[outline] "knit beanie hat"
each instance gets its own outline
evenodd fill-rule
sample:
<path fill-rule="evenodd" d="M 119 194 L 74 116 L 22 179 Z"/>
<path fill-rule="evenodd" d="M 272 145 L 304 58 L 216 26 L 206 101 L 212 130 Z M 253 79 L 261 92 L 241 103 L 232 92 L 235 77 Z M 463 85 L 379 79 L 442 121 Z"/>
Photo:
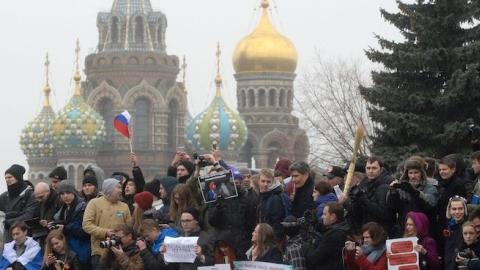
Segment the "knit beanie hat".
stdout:
<path fill-rule="evenodd" d="M 77 192 L 75 188 L 72 184 L 66 182 L 62 182 L 59 186 L 57 190 L 58 195 L 59 194 L 64 193 L 72 193 L 77 195 Z"/>
<path fill-rule="evenodd" d="M 279 174 L 284 178 L 286 178 L 290 176 L 290 173 L 289 168 L 292 163 L 293 162 L 287 159 L 281 159 L 276 163 L 274 171 Z"/>
<path fill-rule="evenodd" d="M 103 193 L 108 196 L 109 195 L 113 192 L 114 188 L 121 183 L 116 179 L 112 178 L 108 178 L 103 181 L 102 190 Z"/>
<path fill-rule="evenodd" d="M 173 190 L 178 183 L 177 179 L 175 177 L 167 176 L 165 177 L 161 177 L 159 180 L 160 184 L 163 186 L 167 193 L 167 198 L 169 198 Z"/>
<path fill-rule="evenodd" d="M 189 208 L 187 209 L 183 211 L 182 210 L 182 214 L 184 213 L 188 213 L 192 215 L 193 219 L 199 222 L 200 220 L 200 213 L 198 209 L 194 208 Z"/>
<path fill-rule="evenodd" d="M 88 176 L 84 178 L 82 182 L 82 185 L 84 185 L 88 183 L 94 185 L 97 189 L 98 187 L 98 182 L 96 177 L 92 176 Z"/>
<path fill-rule="evenodd" d="M 60 181 L 63 180 L 67 179 L 67 173 L 66 169 L 62 166 L 58 166 L 60 167 L 56 167 L 49 175 L 50 178 L 54 178 L 60 180 Z"/>
<path fill-rule="evenodd" d="M 154 200 L 153 196 L 150 192 L 146 191 L 142 191 L 144 192 L 137 193 L 134 197 L 134 200 L 137 205 L 142 209 L 145 211 L 151 208 Z"/>
<path fill-rule="evenodd" d="M 192 175 L 193 174 L 195 169 L 195 165 L 192 162 L 188 161 L 184 160 L 186 161 L 180 161 L 177 166 L 177 167 L 181 165 L 185 167 L 189 173 L 189 175 Z"/>
<path fill-rule="evenodd" d="M 156 178 L 151 181 L 146 183 L 145 182 L 144 190 L 149 192 L 156 197 L 159 197 L 160 183 L 159 179 Z"/>
<path fill-rule="evenodd" d="M 5 174 L 8 174 L 7 173 L 11 175 L 19 182 L 23 181 L 23 176 L 26 171 L 24 167 L 20 165 L 16 164 L 13 165 L 5 171 Z"/>

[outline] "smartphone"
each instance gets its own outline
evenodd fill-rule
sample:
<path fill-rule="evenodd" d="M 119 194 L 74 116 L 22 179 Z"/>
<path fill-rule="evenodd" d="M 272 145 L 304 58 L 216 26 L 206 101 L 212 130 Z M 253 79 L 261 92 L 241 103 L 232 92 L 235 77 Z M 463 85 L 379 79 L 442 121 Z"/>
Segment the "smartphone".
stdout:
<path fill-rule="evenodd" d="M 176 147 L 176 151 L 179 152 L 185 152 L 185 147 Z"/>

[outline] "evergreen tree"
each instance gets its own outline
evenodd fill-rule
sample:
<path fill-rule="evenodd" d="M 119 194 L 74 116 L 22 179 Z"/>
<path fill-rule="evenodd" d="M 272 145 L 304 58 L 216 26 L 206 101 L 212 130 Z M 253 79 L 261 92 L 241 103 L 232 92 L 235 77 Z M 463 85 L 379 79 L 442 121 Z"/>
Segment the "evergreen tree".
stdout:
<path fill-rule="evenodd" d="M 371 104 L 370 113 L 373 121 L 378 124 L 373 140 L 373 152 L 383 157 L 391 165 L 411 155 L 421 153 L 435 157 L 441 157 L 452 152 L 463 153 L 470 153 L 470 141 L 467 122 L 469 118 L 480 124 L 480 66 L 480 28 L 474 22 L 479 10 L 478 1 L 464 0 L 419 0 L 411 4 L 398 1 L 399 13 L 391 13 L 381 9 L 382 17 L 399 29 L 404 39 L 400 42 L 389 40 L 379 36 L 376 37 L 381 48 L 380 50 L 370 48 L 366 53 L 371 61 L 383 64 L 384 70 L 372 72 L 373 85 L 369 87 L 361 87 L 360 91 L 366 100 Z"/>

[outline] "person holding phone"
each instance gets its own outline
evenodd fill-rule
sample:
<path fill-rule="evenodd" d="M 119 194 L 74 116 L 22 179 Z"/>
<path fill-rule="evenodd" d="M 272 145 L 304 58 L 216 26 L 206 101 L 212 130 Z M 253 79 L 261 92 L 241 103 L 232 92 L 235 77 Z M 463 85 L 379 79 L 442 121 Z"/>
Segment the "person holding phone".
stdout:
<path fill-rule="evenodd" d="M 86 269 L 81 267 L 77 255 L 75 252 L 69 250 L 67 244 L 65 235 L 63 234 L 61 230 L 53 230 L 47 235 L 42 270 L 60 270 L 64 269 L 75 270 Z"/>

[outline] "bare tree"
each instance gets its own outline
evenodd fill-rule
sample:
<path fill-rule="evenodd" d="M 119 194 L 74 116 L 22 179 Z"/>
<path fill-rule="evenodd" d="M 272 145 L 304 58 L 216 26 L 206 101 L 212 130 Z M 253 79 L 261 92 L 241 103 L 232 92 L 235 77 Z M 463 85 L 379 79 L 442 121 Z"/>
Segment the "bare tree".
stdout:
<path fill-rule="evenodd" d="M 352 158 L 353 145 L 357 124 L 360 123 L 364 125 L 366 132 L 366 136 L 359 150 L 361 155 L 368 155 L 370 151 L 370 138 L 374 129 L 368 113 L 368 105 L 361 95 L 359 89 L 359 85 L 369 85 L 366 76 L 362 73 L 361 66 L 358 61 L 348 61 L 341 59 L 326 61 L 317 53 L 315 63 L 303 73 L 297 81 L 295 103 L 297 110 L 310 138 L 311 149 L 310 154 L 312 164 L 322 165 L 348 161 Z"/>

